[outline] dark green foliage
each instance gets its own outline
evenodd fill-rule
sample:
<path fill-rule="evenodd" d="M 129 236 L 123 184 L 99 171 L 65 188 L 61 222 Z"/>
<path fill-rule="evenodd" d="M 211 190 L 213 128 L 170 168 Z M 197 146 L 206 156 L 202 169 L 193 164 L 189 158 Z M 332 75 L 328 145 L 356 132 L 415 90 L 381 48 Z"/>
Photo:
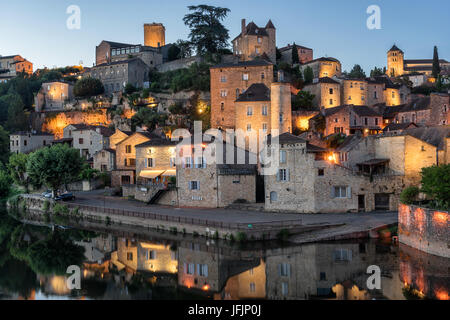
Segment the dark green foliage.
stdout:
<path fill-rule="evenodd" d="M 400 195 L 400 201 L 405 204 L 409 205 L 414 203 L 417 199 L 418 196 L 420 192 L 419 188 L 415 186 L 412 186 L 405 188 Z"/>
<path fill-rule="evenodd" d="M 0 170 L 0 199 L 4 199 L 8 197 L 9 196 L 11 192 L 11 188 L 12 180 L 8 173 L 6 171 L 2 170 Z"/>
<path fill-rule="evenodd" d="M 17 185 L 24 186 L 26 190 L 28 190 L 29 180 L 28 176 L 26 174 L 26 166 L 28 159 L 28 155 L 26 154 L 21 153 L 17 154 L 12 154 L 10 158 L 9 159 L 8 167 L 10 175 L 14 181 Z"/>
<path fill-rule="evenodd" d="M 225 19 L 230 10 L 226 8 L 217 7 L 205 5 L 200 5 L 196 6 L 188 6 L 190 13 L 186 14 L 183 19 L 184 23 L 190 28 L 189 38 L 192 45 L 196 48 L 197 54 L 202 55 L 209 53 L 217 53 L 219 49 L 224 49 L 228 47 L 228 42 L 229 36 L 228 31 L 221 22 Z"/>
<path fill-rule="evenodd" d="M 355 64 L 351 71 L 348 73 L 348 77 L 350 78 L 361 79 L 366 78 L 366 75 L 364 71 L 360 65 L 359 64 Z"/>
<path fill-rule="evenodd" d="M 292 48 L 292 64 L 298 64 L 299 62 L 298 49 L 295 43 L 295 41 Z"/>
<path fill-rule="evenodd" d="M 370 73 L 370 77 L 382 76 L 383 75 L 386 73 L 386 67 L 384 67 L 384 69 L 376 67 L 374 67 L 374 68 Z"/>
<path fill-rule="evenodd" d="M 78 150 L 71 148 L 66 145 L 57 144 L 49 148 L 42 148 L 31 154 L 29 156 L 27 163 L 27 172 L 30 178 L 30 182 L 36 187 L 44 185 L 55 191 L 62 185 L 66 185 L 77 180 L 82 169 L 83 161 Z"/>
<path fill-rule="evenodd" d="M 6 165 L 9 160 L 10 150 L 10 140 L 8 132 L 1 126 L 0 127 L 0 167 Z"/>
<path fill-rule="evenodd" d="M 169 112 L 175 115 L 176 114 L 180 115 L 181 114 L 185 114 L 186 112 L 187 111 L 183 108 L 183 104 L 181 102 L 177 102 L 175 103 L 169 107 Z"/>
<path fill-rule="evenodd" d="M 125 94 L 129 95 L 134 93 L 139 90 L 136 87 L 130 83 L 127 83 L 124 90 Z"/>
<path fill-rule="evenodd" d="M 9 90 L 9 93 L 1 97 L 0 98 L 0 110 L 3 114 L 0 119 L 6 120 L 4 124 L 7 129 L 12 132 L 17 131 L 24 131 L 28 129 L 28 116 L 25 112 L 25 106 L 22 99 L 19 94 L 14 91 Z"/>
<path fill-rule="evenodd" d="M 199 63 L 201 64 L 194 63 L 188 68 L 161 73 L 154 71 L 150 72 L 150 90 L 154 92 L 167 91 L 173 92 L 175 93 L 181 91 L 210 91 L 210 70 L 209 72 L 210 65 L 205 63 Z"/>
<path fill-rule="evenodd" d="M 163 127 L 167 119 L 167 115 L 158 113 L 157 110 L 151 108 L 145 107 L 140 107 L 137 112 L 131 119 L 133 127 L 140 126 L 146 126 L 149 131 L 153 131 L 157 127 Z"/>
<path fill-rule="evenodd" d="M 305 84 L 311 84 L 313 81 L 314 77 L 314 73 L 311 67 L 309 65 L 304 71 L 304 76 L 303 76 Z"/>
<path fill-rule="evenodd" d="M 181 50 L 178 46 L 177 44 L 174 44 L 169 48 L 168 53 L 168 61 L 171 61 L 176 60 L 180 58 Z"/>
<path fill-rule="evenodd" d="M 440 76 L 441 69 L 440 67 L 439 58 L 437 46 L 434 46 L 433 62 L 432 69 L 432 74 L 434 78 L 438 78 L 439 74 Z"/>
<path fill-rule="evenodd" d="M 84 78 L 77 81 L 75 84 L 73 92 L 75 96 L 84 98 L 86 97 L 90 97 L 102 94 L 104 93 L 104 88 L 102 83 L 100 80 L 88 77 L 89 78 Z"/>
<path fill-rule="evenodd" d="M 421 172 L 422 179 L 421 182 L 421 192 L 425 193 L 429 198 L 433 200 L 433 204 L 436 209 L 450 210 L 450 164 L 445 164 L 447 165 L 434 166 L 423 168 Z"/>
<path fill-rule="evenodd" d="M 299 91 L 297 95 L 293 98 L 292 103 L 292 110 L 295 111 L 301 109 L 309 110 L 313 110 L 314 109 L 313 105 L 313 101 L 315 97 L 316 96 L 307 91 Z"/>

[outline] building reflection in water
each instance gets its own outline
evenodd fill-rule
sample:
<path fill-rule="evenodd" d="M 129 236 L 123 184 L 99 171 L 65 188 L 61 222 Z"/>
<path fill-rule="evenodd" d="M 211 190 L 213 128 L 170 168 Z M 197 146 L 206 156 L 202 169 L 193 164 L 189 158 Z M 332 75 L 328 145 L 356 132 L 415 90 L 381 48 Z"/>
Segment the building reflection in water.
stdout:
<path fill-rule="evenodd" d="M 450 277 L 448 272 L 449 260 L 425 254 L 405 246 L 398 247 L 391 244 L 372 241 L 366 242 L 326 243 L 278 247 L 253 246 L 248 249 L 201 238 L 186 239 L 181 237 L 170 240 L 141 240 L 130 238 L 101 236 L 88 242 L 77 243 L 85 247 L 86 261 L 83 266 L 82 283 L 86 287 L 76 298 L 113 299 L 152 298 L 151 291 L 157 287 L 176 288 L 197 294 L 201 297 L 220 300 L 259 299 L 336 299 L 345 300 L 392 299 L 397 300 L 428 297 L 445 300 L 449 298 Z M 66 278 L 59 276 L 38 276 L 42 292 L 48 295 L 69 296 L 74 294 L 66 288 Z M 381 290 L 368 290 L 367 285 L 367 269 L 371 264 L 381 268 Z M 141 293 L 130 293 L 131 288 L 137 286 Z M 95 294 L 88 290 L 98 290 Z"/>

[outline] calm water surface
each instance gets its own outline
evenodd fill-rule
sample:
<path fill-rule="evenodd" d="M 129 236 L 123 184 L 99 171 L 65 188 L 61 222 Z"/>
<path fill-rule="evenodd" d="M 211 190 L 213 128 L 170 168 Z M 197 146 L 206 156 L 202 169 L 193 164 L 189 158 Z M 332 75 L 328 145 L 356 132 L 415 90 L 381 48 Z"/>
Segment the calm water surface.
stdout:
<path fill-rule="evenodd" d="M 450 290 L 450 260 L 425 254 L 405 246 L 372 240 L 295 245 L 276 242 L 245 245 L 153 230 L 128 230 L 124 227 L 87 224 L 70 229 L 57 227 L 37 226 L 33 223 L 22 224 L 5 214 L 0 214 L 0 299 L 170 299 L 348 299 L 355 300 L 378 299 L 448 299 Z M 81 269 L 81 290 L 69 290 L 66 285 L 66 269 L 68 265 L 79 265 Z M 371 264 L 381 268 L 381 290 L 367 290 L 367 269 Z"/>

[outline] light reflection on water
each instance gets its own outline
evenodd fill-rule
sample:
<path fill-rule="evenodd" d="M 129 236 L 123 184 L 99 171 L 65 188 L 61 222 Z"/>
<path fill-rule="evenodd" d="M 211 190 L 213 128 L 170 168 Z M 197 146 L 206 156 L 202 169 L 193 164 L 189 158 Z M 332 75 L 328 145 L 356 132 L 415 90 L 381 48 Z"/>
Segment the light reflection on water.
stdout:
<path fill-rule="evenodd" d="M 248 246 L 167 233 L 163 234 L 136 234 L 125 236 L 118 230 L 111 233 L 97 233 L 93 238 L 75 239 L 74 243 L 84 248 L 84 261 L 82 265 L 81 290 L 68 290 L 65 276 L 35 272 L 26 260 L 20 261 L 10 255 L 3 242 L 0 248 L 0 298 L 5 299 L 217 299 L 341 299 L 356 300 L 379 299 L 394 299 L 398 300 L 420 298 L 448 299 L 450 287 L 449 260 L 425 254 L 411 248 L 373 240 L 297 245 L 274 243 L 257 244 Z M 377 265 L 382 269 L 381 290 L 368 290 L 366 283 L 368 276 L 366 270 L 369 265 Z M 38 241 L 40 233 L 49 234 L 49 228 L 25 228 L 23 239 Z M 74 234 L 76 230 L 58 232 Z"/>

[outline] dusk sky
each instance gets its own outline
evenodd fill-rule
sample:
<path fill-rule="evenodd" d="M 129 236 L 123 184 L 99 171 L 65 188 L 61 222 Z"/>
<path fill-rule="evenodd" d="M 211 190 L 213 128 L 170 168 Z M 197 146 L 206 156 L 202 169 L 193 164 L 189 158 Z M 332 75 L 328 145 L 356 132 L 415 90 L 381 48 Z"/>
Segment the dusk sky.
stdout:
<path fill-rule="evenodd" d="M 328 56 L 337 58 L 343 63 L 343 70 L 350 70 L 355 63 L 361 64 L 367 73 L 375 66 L 386 66 L 386 51 L 395 43 L 404 51 L 406 59 L 432 58 L 434 44 L 438 46 L 440 58 L 450 60 L 450 31 L 449 24 L 450 1 L 446 0 L 419 1 L 415 0 L 277 0 L 249 0 L 203 1 L 197 2 L 181 0 L 126 0 L 70 0 L 15 0 L 2 2 L 0 14 L 0 55 L 19 54 L 34 63 L 34 68 L 74 65 L 83 60 L 84 66 L 92 66 L 95 59 L 95 46 L 104 40 L 136 44 L 143 43 L 143 23 L 160 22 L 166 26 L 166 44 L 181 39 L 187 39 L 189 31 L 181 19 L 187 12 L 187 5 L 207 4 L 232 9 L 223 24 L 230 30 L 230 41 L 240 32 L 240 20 L 245 17 L 248 22 L 253 20 L 258 26 L 264 26 L 270 17 L 277 29 L 277 46 L 282 47 L 289 43 L 294 42 L 314 49 L 314 57 Z M 367 7 L 374 4 L 379 5 L 381 9 L 381 30 L 370 30 L 366 27 Z M 71 5 L 78 5 L 81 9 L 81 30 L 68 30 L 65 23 L 69 16 L 65 10 Z"/>

